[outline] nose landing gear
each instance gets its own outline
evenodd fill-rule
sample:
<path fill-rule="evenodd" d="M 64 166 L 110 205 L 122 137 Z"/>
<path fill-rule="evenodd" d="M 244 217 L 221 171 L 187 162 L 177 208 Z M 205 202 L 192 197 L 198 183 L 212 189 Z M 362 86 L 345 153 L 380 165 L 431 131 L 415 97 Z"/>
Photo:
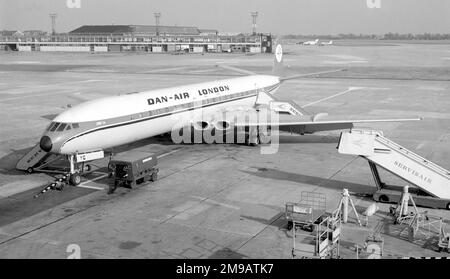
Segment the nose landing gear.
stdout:
<path fill-rule="evenodd" d="M 70 174 L 69 181 L 71 185 L 76 186 L 80 184 L 81 182 L 81 177 L 80 173 L 76 172 L 72 174 Z"/>
<path fill-rule="evenodd" d="M 82 181 L 81 173 L 85 172 L 89 172 L 91 170 L 91 166 L 83 163 L 82 164 L 80 169 L 76 168 L 75 159 L 75 155 L 68 155 L 68 158 L 70 166 L 70 170 L 68 173 L 64 173 L 63 176 L 59 175 L 55 177 L 55 181 L 49 184 L 42 190 L 34 196 L 36 198 L 48 191 L 55 190 L 62 191 L 67 184 L 70 184 L 74 186 L 78 186 Z"/>
<path fill-rule="evenodd" d="M 75 155 L 68 155 L 69 165 L 70 163 L 69 181 L 73 186 L 76 186 L 80 184 L 81 182 L 81 176 L 79 170 L 76 170 L 75 167 Z"/>

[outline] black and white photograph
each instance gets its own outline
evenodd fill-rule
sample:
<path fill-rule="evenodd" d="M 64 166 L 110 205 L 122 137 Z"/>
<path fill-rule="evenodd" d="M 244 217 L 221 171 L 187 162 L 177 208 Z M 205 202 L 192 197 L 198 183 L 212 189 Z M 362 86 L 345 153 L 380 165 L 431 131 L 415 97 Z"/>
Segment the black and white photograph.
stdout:
<path fill-rule="evenodd" d="M 176 260 L 168 274 L 179 276 L 242 278 L 252 275 L 271 279 L 280 261 L 296 264 L 313 258 L 323 263 L 333 259 L 448 259 L 450 253 L 450 1 L 444 0 L 81 0 L 0 0 L 0 259 L 155 259 Z"/>

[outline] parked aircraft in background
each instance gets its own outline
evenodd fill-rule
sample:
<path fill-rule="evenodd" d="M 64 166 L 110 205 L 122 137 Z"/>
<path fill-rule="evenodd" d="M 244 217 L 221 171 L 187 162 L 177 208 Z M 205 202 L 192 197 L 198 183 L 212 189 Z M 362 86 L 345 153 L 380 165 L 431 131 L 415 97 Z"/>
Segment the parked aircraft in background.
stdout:
<path fill-rule="evenodd" d="M 333 44 L 333 41 L 331 40 L 328 42 L 320 42 L 319 44 L 320 46 L 331 45 Z"/>
<path fill-rule="evenodd" d="M 313 41 L 307 41 L 302 43 L 302 45 L 317 45 L 319 43 L 319 39 L 317 39 Z"/>

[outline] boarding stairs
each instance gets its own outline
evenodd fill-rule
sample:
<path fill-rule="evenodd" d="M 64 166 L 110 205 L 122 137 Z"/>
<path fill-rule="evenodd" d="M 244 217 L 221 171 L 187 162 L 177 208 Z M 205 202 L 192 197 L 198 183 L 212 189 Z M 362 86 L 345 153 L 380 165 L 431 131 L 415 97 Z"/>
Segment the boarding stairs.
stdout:
<path fill-rule="evenodd" d="M 54 153 L 49 153 L 41 149 L 39 144 L 37 144 L 18 161 L 16 165 L 16 169 L 20 170 L 27 171 L 31 173 L 35 171 L 44 171 L 45 167 L 59 159 L 61 159 L 61 155 L 53 154 Z M 51 170 L 47 169 L 46 172 L 54 172 Z M 53 171 L 57 173 L 60 173 L 60 171 Z"/>
<path fill-rule="evenodd" d="M 435 197 L 443 199 L 450 199 L 450 171 L 443 168 L 384 137 L 382 132 L 362 129 L 353 129 L 341 133 L 338 148 L 338 152 L 342 154 L 357 155 L 362 157 L 368 160 L 376 182 L 381 184 L 376 166 L 379 166 L 388 171 L 396 175 Z"/>

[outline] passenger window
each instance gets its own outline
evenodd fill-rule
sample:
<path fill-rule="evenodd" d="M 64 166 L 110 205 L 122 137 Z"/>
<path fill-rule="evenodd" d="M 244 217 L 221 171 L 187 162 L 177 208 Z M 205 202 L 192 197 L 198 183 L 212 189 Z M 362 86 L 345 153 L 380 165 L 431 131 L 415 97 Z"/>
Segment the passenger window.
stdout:
<path fill-rule="evenodd" d="M 58 126 L 60 123 L 56 122 L 54 126 L 50 129 L 51 132 L 55 131 Z"/>
<path fill-rule="evenodd" d="M 58 128 L 57 131 L 63 131 L 67 125 L 68 124 L 63 124 L 65 123 L 61 124 Z"/>
<path fill-rule="evenodd" d="M 69 124 L 68 123 L 66 130 L 70 130 L 71 129 L 71 125 Z"/>
<path fill-rule="evenodd" d="M 73 122 L 72 127 L 75 129 L 79 128 L 79 124 L 78 123 L 74 123 Z"/>

